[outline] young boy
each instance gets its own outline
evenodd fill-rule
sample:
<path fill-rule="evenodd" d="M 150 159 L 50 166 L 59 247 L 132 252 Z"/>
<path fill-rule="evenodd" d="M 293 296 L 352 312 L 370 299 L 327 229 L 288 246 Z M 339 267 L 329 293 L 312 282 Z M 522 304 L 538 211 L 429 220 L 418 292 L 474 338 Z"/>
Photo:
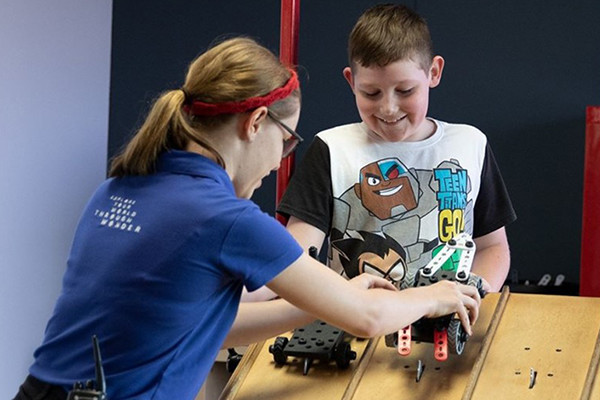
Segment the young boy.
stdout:
<path fill-rule="evenodd" d="M 515 220 L 516 216 L 485 134 L 472 126 L 447 123 L 427 117 L 429 90 L 440 83 L 445 60 L 440 55 L 433 56 L 430 35 L 425 20 L 403 5 L 378 5 L 366 11 L 358 20 L 349 37 L 349 66 L 342 71 L 353 92 L 362 122 L 335 127 L 318 133 L 291 181 L 278 209 L 283 215 L 289 216 L 288 229 L 305 249 L 315 245 L 319 250 L 325 238 L 329 236 L 328 261 L 330 268 L 349 277 L 365 272 L 381 275 L 400 285 L 403 280 L 414 279 L 415 272 L 429 262 L 440 247 L 459 233 L 466 232 L 473 236 L 477 248 L 471 272 L 482 277 L 485 291 L 499 291 L 509 271 L 510 258 L 505 226 Z"/>

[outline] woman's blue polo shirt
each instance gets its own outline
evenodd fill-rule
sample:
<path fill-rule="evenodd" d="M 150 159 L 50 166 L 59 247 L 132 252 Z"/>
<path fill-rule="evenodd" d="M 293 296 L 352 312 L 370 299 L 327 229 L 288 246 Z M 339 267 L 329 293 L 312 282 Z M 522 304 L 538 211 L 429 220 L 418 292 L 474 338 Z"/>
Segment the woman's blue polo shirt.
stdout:
<path fill-rule="evenodd" d="M 30 373 L 38 379 L 70 389 L 73 383 L 95 378 L 91 337 L 97 335 L 100 342 L 109 399 L 193 399 L 206 377 L 236 314 L 243 285 L 251 291 L 266 284 L 301 255 L 302 249 L 279 222 L 261 211 L 253 202 L 236 197 L 232 183 L 224 170 L 212 161 L 198 154 L 171 150 L 160 157 L 156 174 L 109 179 L 100 186 L 84 210 L 76 232 L 63 282 L 63 288 L 47 327 L 43 343 L 36 351 Z"/>

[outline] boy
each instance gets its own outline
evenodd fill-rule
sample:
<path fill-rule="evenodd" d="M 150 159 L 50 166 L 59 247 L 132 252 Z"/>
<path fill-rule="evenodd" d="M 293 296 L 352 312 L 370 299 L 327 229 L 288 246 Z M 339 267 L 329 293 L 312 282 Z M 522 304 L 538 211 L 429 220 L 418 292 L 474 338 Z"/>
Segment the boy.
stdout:
<path fill-rule="evenodd" d="M 353 91 L 362 122 L 335 127 L 318 133 L 295 173 L 277 211 L 289 217 L 287 228 L 305 249 L 315 245 L 319 250 L 325 238 L 329 236 L 328 262 L 330 267 L 348 277 L 365 272 L 375 273 L 397 283 L 410 282 L 417 270 L 427 264 L 443 244 L 462 231 L 473 235 L 477 250 L 471 271 L 483 278 L 484 291 L 499 291 L 509 271 L 510 258 L 505 226 L 515 220 L 516 216 L 485 135 L 473 126 L 446 123 L 427 117 L 429 90 L 440 83 L 444 62 L 442 56 L 434 55 L 426 21 L 403 5 L 378 5 L 364 12 L 349 35 L 349 65 L 342 73 Z"/>

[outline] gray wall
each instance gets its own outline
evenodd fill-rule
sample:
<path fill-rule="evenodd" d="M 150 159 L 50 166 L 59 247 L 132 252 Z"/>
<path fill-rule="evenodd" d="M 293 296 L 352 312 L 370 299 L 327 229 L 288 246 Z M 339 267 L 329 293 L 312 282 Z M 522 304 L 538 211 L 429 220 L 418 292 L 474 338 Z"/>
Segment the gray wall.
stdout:
<path fill-rule="evenodd" d="M 0 282 L 0 399 L 12 398 L 27 373 L 35 348 L 40 344 L 46 323 L 60 289 L 61 279 L 75 226 L 81 211 L 94 189 L 105 177 L 107 151 L 112 0 L 0 0 L 0 168 Z"/>
<path fill-rule="evenodd" d="M 431 92 L 430 116 L 453 122 L 471 123 L 485 132 L 491 143 L 519 217 L 517 222 L 508 227 L 513 259 L 513 271 L 518 271 L 520 279 L 538 280 L 544 273 L 565 274 L 568 282 L 578 282 L 579 277 L 585 105 L 600 103 L 600 23 L 600 1 L 527 0 L 480 1 L 470 0 L 414 0 L 403 2 L 414 8 L 428 20 L 436 51 L 447 59 L 442 84 Z M 147 0 L 141 12 L 133 1 L 115 3 L 109 153 L 119 147 L 143 114 L 149 100 L 164 89 L 177 87 L 183 81 L 183 70 L 189 61 L 219 35 L 241 33 L 255 37 L 272 49 L 278 50 L 280 0 L 202 2 Z M 340 72 L 346 64 L 346 41 L 351 28 L 362 11 L 378 2 L 373 0 L 301 1 L 299 56 L 303 94 L 303 108 L 298 131 L 309 139 L 321 129 L 358 120 L 353 98 Z M 271 177 L 253 197 L 265 211 L 273 213 L 275 188 Z M 299 148 L 297 160 L 301 158 L 307 146 Z"/>

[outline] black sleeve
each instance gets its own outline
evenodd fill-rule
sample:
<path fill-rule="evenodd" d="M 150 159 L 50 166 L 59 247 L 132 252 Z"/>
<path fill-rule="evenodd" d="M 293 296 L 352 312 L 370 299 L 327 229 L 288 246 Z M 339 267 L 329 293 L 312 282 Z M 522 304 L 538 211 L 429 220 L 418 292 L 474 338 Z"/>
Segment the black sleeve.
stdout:
<path fill-rule="evenodd" d="M 330 229 L 333 203 L 330 170 L 330 159 L 328 146 L 319 138 L 315 137 L 298 168 L 297 167 L 278 206 L 277 212 L 287 217 L 294 216 L 318 228 L 327 235 Z"/>
<path fill-rule="evenodd" d="M 481 175 L 481 184 L 474 211 L 474 221 L 475 221 L 473 233 L 474 238 L 483 236 L 509 224 L 516 220 L 516 215 L 511 202 L 506 188 L 489 143 L 486 146 L 486 153 Z"/>

